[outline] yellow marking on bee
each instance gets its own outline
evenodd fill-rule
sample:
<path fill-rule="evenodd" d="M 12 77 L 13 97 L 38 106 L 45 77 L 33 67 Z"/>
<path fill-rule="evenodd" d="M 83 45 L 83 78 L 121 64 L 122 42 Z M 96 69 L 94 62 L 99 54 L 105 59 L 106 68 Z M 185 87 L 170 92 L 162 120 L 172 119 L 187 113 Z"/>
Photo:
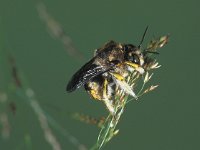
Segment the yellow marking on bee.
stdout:
<path fill-rule="evenodd" d="M 105 79 L 103 85 L 103 99 L 102 99 L 104 102 L 107 108 L 112 115 L 114 114 L 114 108 L 112 104 L 112 103 L 111 99 L 110 101 L 107 94 L 108 92 L 107 85 L 108 87 L 108 81 L 109 80 Z"/>
<path fill-rule="evenodd" d="M 130 62 L 127 61 L 124 63 L 134 68 L 135 69 L 137 69 L 139 66 L 140 65 Z"/>
<path fill-rule="evenodd" d="M 96 90 L 90 90 L 90 93 L 93 98 L 97 100 L 101 100 L 100 96 L 94 91 Z"/>
<path fill-rule="evenodd" d="M 123 67 L 123 63 L 119 63 L 115 66 L 118 67 Z"/>
<path fill-rule="evenodd" d="M 110 72 L 111 76 L 112 75 L 117 79 L 121 81 L 124 81 L 124 77 L 121 75 L 117 73 Z"/>
<path fill-rule="evenodd" d="M 128 66 L 132 67 L 141 74 L 143 74 L 145 72 L 144 68 L 143 68 L 137 64 L 130 62 L 126 61 L 125 64 L 130 65 Z"/>
<path fill-rule="evenodd" d="M 107 87 L 108 83 L 107 79 L 104 80 L 103 91 L 103 97 L 106 98 L 107 96 Z"/>

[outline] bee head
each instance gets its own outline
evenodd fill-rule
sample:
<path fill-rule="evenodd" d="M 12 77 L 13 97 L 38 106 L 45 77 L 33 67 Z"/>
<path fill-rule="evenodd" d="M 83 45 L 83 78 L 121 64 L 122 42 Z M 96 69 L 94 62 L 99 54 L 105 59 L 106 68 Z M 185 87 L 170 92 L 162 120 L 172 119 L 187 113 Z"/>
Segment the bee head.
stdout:
<path fill-rule="evenodd" d="M 136 64 L 140 66 L 142 66 L 144 62 L 143 54 L 142 54 L 140 49 L 137 47 L 131 44 L 126 44 L 124 47 L 125 53 L 124 57 L 125 61 L 126 61 Z"/>
<path fill-rule="evenodd" d="M 137 65 L 138 66 L 142 67 L 144 63 L 144 57 L 142 52 L 141 51 L 141 46 L 145 37 L 146 33 L 148 29 L 148 26 L 147 26 L 144 32 L 141 40 L 139 45 L 137 46 L 135 46 L 131 44 L 125 44 L 124 46 L 125 56 L 124 60 Z"/>

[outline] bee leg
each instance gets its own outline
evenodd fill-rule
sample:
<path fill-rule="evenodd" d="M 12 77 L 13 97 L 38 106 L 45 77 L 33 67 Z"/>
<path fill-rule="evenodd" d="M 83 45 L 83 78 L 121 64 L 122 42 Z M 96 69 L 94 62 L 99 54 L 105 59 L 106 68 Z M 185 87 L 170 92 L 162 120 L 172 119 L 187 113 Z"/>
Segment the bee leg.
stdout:
<path fill-rule="evenodd" d="M 132 96 L 136 99 L 138 99 L 131 86 L 126 82 L 124 77 L 121 75 L 117 73 L 111 72 L 109 73 L 112 75 L 113 79 L 117 85 L 122 89 L 120 90 L 124 90 L 124 92 Z"/>
<path fill-rule="evenodd" d="M 145 73 L 144 72 L 144 69 L 140 66 L 137 64 L 127 61 L 124 63 L 129 66 L 140 73 L 141 74 Z"/>
<path fill-rule="evenodd" d="M 113 115 L 114 115 L 114 108 L 111 98 L 110 100 L 110 95 L 108 93 L 108 85 L 109 87 L 108 81 L 109 80 L 105 79 L 103 85 L 103 99 L 102 99 L 110 113 Z"/>
<path fill-rule="evenodd" d="M 92 81 L 84 85 L 85 89 L 92 98 L 96 100 L 101 100 L 102 98 L 102 94 L 101 96 L 100 92 L 101 94 L 100 89 L 99 83 L 95 81 Z"/>

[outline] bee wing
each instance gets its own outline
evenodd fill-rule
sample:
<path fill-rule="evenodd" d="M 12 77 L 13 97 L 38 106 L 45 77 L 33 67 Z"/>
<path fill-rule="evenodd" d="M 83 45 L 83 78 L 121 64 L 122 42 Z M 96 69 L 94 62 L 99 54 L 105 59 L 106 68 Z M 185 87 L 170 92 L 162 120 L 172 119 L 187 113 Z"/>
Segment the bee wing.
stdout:
<path fill-rule="evenodd" d="M 92 59 L 87 63 L 79 70 L 73 75 L 66 88 L 66 91 L 71 92 L 75 90 L 83 85 L 92 79 L 92 78 L 105 72 L 109 70 L 104 67 L 99 65 L 94 64 L 94 62 L 95 58 Z"/>

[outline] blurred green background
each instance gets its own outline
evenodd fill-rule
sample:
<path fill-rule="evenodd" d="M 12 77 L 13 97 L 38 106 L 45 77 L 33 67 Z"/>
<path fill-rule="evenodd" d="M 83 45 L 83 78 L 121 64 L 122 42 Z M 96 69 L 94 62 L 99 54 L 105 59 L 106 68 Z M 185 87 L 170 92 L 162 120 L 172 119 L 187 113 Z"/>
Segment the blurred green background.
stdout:
<path fill-rule="evenodd" d="M 0 113 L 7 117 L 8 123 L 7 129 L 8 135 L 3 135 L 3 125 L 1 120 L 0 129 L 0 150 L 27 150 L 52 149 L 51 145 L 47 142 L 44 136 L 44 132 L 40 125 L 38 117 L 26 99 L 14 94 L 13 80 L 10 74 L 9 62 L 6 60 L 8 52 L 14 57 L 18 68 L 23 74 L 24 79 L 28 88 L 33 88 L 37 100 L 46 115 L 54 118 L 57 125 L 49 125 L 52 132 L 60 144 L 62 150 L 69 150 L 82 149 L 76 144 L 77 140 L 88 148 L 89 148 L 95 143 L 99 130 L 96 126 L 85 124 L 75 120 L 70 117 L 70 113 L 78 112 L 94 116 L 102 116 L 108 114 L 103 104 L 92 100 L 89 97 L 83 89 L 81 89 L 69 94 L 65 92 L 65 87 L 72 74 L 84 63 L 92 57 L 94 49 L 98 48 L 110 39 L 120 42 L 138 44 L 146 26 L 149 25 L 149 29 L 145 40 L 144 45 L 155 36 L 156 37 L 170 33 L 170 43 L 161 49 L 158 59 L 162 67 L 156 71 L 151 83 L 160 85 L 158 89 L 142 97 L 139 101 L 130 103 L 122 117 L 121 121 L 118 127 L 120 130 L 119 135 L 114 138 L 104 149 L 109 150 L 113 149 L 118 150 L 123 149 L 132 150 L 186 150 L 190 149 L 195 150 L 200 149 L 200 102 L 198 94 L 200 89 L 200 79 L 199 61 L 200 51 L 199 47 L 200 35 L 200 1 L 194 0 L 187 1 L 175 0 L 162 1 L 158 0 L 145 1 L 143 0 L 125 0 L 121 1 L 107 0 L 95 1 L 89 0 L 83 1 L 69 0 L 51 1 L 45 0 L 41 1 L 21 0 L 16 1 L 8 0 L 0 0 L 0 7 L 0 85 L 1 99 L 2 95 L 6 93 L 8 98 L 5 102 L 1 100 L 0 105 Z M 41 11 L 39 16 L 38 9 L 41 10 L 41 2 L 46 6 L 46 10 L 52 18 L 56 20 L 65 32 L 64 37 L 69 36 L 73 43 L 75 48 L 85 56 L 83 60 L 70 56 L 66 49 L 70 48 L 63 45 L 63 33 L 56 30 L 59 33 L 57 37 L 50 32 L 45 21 L 41 19 Z M 56 28 L 55 22 L 50 22 Z"/>

